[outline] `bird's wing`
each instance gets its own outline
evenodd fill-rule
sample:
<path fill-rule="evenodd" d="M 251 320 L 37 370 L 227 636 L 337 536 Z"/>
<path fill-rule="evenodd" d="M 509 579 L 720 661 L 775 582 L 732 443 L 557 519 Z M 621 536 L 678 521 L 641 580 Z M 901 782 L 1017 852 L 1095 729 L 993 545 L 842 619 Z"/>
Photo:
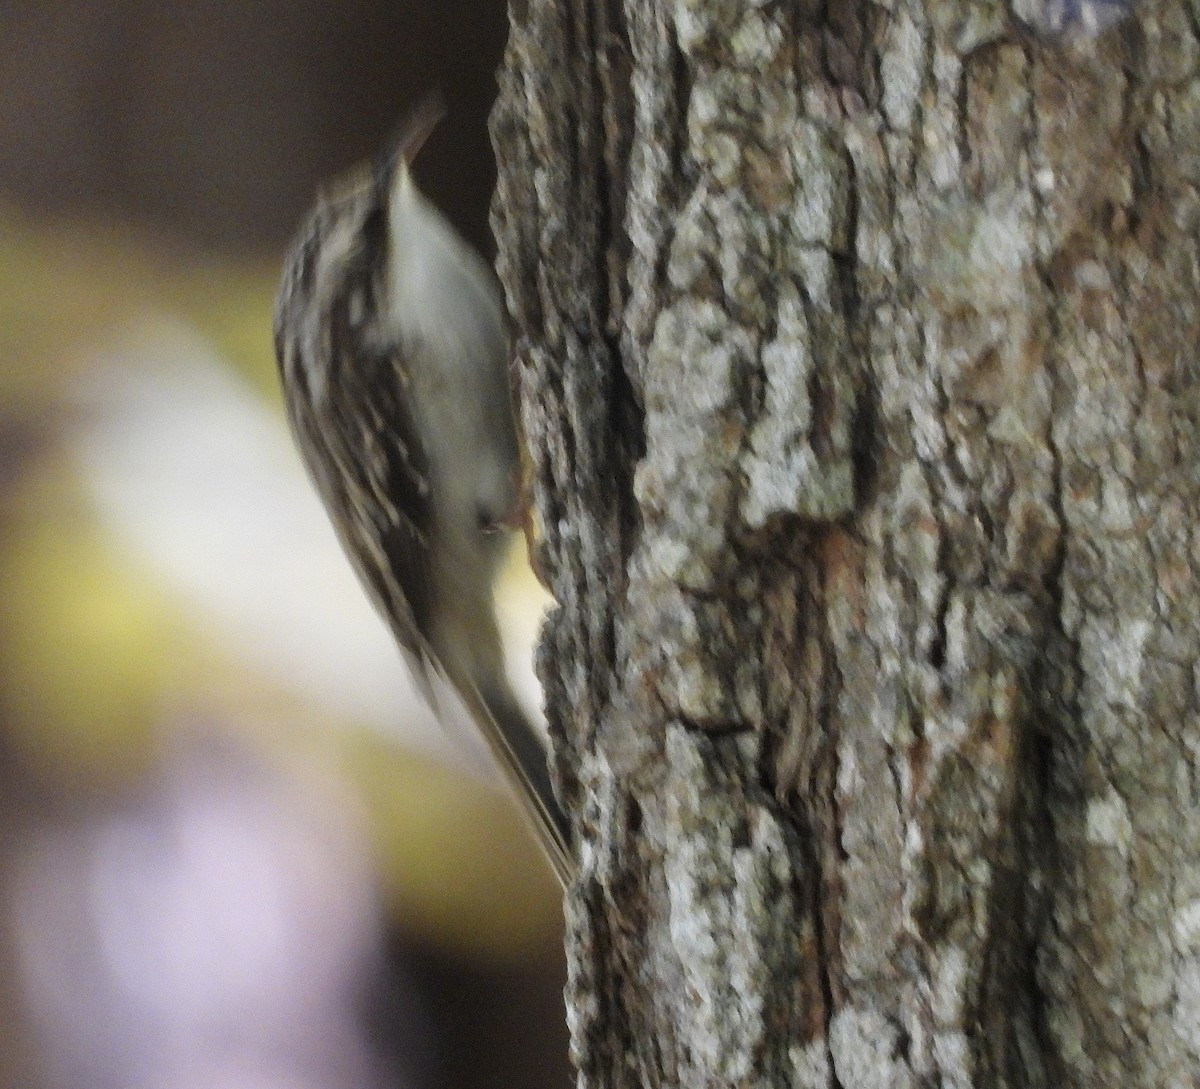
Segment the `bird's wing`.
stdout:
<path fill-rule="evenodd" d="M 331 354 L 329 404 L 343 415 L 337 427 L 323 429 L 321 439 L 338 470 L 322 489 L 339 510 L 334 524 L 361 580 L 408 657 L 419 680 L 424 681 L 433 656 L 423 633 L 428 631 L 432 600 L 429 537 L 432 530 L 433 508 L 427 456 L 410 407 L 408 359 L 398 347 L 374 345 L 361 324 L 362 298 L 351 289 L 333 305 L 329 327 Z"/>

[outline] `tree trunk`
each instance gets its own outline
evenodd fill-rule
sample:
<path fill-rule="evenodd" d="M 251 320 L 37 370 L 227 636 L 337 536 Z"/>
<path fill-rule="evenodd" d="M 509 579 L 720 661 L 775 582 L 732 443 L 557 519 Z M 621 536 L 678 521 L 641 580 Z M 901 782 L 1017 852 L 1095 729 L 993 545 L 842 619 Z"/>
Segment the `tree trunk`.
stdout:
<path fill-rule="evenodd" d="M 540 659 L 562 796 L 575 817 L 581 866 L 568 900 L 568 1015 L 581 1086 L 1129 1087 L 1200 1086 L 1200 231 L 1200 90 L 1196 2 L 1148 0 L 1121 22 L 1115 3 L 831 2 L 511 0 L 511 36 L 493 128 L 501 175 L 494 210 L 553 596 Z"/>

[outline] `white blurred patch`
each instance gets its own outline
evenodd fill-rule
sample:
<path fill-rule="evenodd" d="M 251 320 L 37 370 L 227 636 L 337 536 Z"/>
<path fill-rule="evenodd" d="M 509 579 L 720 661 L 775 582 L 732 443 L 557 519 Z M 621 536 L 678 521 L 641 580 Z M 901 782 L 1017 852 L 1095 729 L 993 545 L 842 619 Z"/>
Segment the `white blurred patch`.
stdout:
<path fill-rule="evenodd" d="M 1015 0 L 1013 10 L 1017 16 L 1044 33 L 1063 36 L 1070 39 L 1085 39 L 1094 37 L 1117 25 L 1133 13 L 1136 0 Z"/>
<path fill-rule="evenodd" d="M 81 471 L 106 523 L 122 542 L 186 597 L 235 646 L 234 651 L 327 712 L 383 730 L 406 744 L 444 758 L 456 753 L 412 683 L 399 652 L 359 586 L 301 466 L 284 423 L 242 384 L 207 343 L 183 326 L 161 320 L 147 323 L 121 346 L 95 361 L 80 426 L 74 438 Z M 516 688 L 526 701 L 537 689 L 528 645 L 517 653 Z"/>

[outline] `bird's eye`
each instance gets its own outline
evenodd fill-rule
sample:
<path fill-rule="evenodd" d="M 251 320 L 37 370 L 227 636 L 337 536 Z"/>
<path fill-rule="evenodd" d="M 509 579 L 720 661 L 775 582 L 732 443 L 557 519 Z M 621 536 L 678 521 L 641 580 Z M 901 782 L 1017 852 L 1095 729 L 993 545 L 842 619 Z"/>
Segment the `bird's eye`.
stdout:
<path fill-rule="evenodd" d="M 477 504 L 476 509 L 476 514 L 477 528 L 482 532 L 489 532 L 497 529 L 497 519 L 494 511 L 481 504 Z"/>

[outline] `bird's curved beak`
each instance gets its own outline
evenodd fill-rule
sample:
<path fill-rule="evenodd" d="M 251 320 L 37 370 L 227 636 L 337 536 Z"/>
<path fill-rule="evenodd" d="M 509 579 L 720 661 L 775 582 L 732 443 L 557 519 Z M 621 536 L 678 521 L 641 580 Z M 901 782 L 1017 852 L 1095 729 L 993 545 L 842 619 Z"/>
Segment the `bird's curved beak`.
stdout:
<path fill-rule="evenodd" d="M 446 112 L 445 101 L 442 93 L 434 91 L 424 96 L 413 110 L 398 125 L 394 136 L 376 162 L 376 184 L 381 194 L 389 194 L 400 179 L 396 174 L 405 175 L 431 133 Z"/>
<path fill-rule="evenodd" d="M 446 112 L 445 100 L 441 92 L 431 92 L 423 97 L 416 107 L 405 119 L 398 132 L 396 143 L 396 153 L 410 164 L 414 161 L 425 141 Z"/>

